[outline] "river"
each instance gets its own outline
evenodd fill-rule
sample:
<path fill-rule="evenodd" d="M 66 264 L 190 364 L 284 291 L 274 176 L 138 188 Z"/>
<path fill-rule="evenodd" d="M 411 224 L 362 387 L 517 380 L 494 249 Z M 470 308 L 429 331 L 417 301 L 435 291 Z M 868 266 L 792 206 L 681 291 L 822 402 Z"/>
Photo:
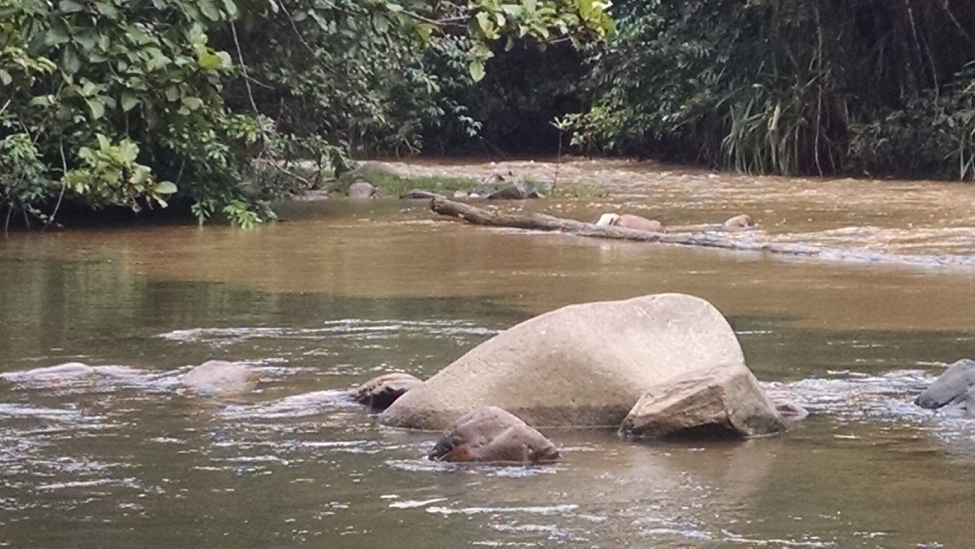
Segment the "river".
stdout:
<path fill-rule="evenodd" d="M 662 220 L 674 232 L 802 246 L 816 253 L 800 256 L 619 241 L 478 227 L 436 217 L 423 206 L 391 198 L 358 203 L 342 200 L 281 204 L 282 222 L 243 232 L 220 226 L 168 225 L 19 234 L 0 239 L 0 374 L 0 480 L 0 546 L 67 547 L 197 546 L 226 547 L 668 546 L 961 547 L 975 543 L 975 423 L 921 410 L 910 401 L 951 362 L 975 353 L 975 186 L 954 183 L 745 177 L 638 162 L 573 160 L 565 163 L 386 163 L 402 174 L 484 175 L 509 169 L 543 183 L 554 180 L 576 195 L 500 206 L 588 220 L 608 211 L 636 213 Z M 571 303 L 624 298 L 659 292 L 683 292 L 706 298 L 727 316 L 742 344 L 749 365 L 770 391 L 791 394 L 813 414 L 784 436 L 740 442 L 626 442 L 607 431 L 546 430 L 563 455 L 561 463 L 537 467 L 456 466 L 424 460 L 437 435 L 383 428 L 365 410 L 344 401 L 341 391 L 387 371 L 406 371 L 425 379 L 490 336 L 532 316 Z M 260 371 L 259 390 L 238 399 L 209 399 L 185 393 L 177 375 L 210 358 L 243 362 Z M 71 361 L 96 365 L 97 376 L 77 381 L 14 381 L 10 373 Z M 757 231 L 724 233 L 720 222 L 746 212 L 761 225 Z"/>

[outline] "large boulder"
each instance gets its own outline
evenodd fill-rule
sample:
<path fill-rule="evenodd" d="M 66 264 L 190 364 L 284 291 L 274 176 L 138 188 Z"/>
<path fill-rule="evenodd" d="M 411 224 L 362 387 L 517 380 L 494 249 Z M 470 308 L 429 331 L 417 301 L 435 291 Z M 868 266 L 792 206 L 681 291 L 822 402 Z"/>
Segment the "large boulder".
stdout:
<path fill-rule="evenodd" d="M 743 352 L 733 331 L 719 311 L 704 299 L 680 294 L 660 294 L 619 301 L 573 305 L 532 318 L 481 344 L 393 403 L 379 418 L 380 422 L 394 426 L 433 430 L 443 430 L 456 418 L 483 406 L 499 406 L 534 426 L 618 426 L 641 396 L 659 383 L 721 364 L 744 365 Z"/>
<path fill-rule="evenodd" d="M 379 376 L 368 381 L 356 389 L 351 398 L 357 402 L 378 411 L 385 410 L 396 400 L 408 391 L 421 384 L 421 380 L 409 374 L 401 372 L 394 372 Z"/>
<path fill-rule="evenodd" d="M 558 460 L 560 456 L 554 444 L 519 418 L 500 408 L 490 406 L 473 411 L 460 418 L 449 426 L 427 457 L 431 460 L 458 462 L 485 462 L 538 463 Z"/>
<path fill-rule="evenodd" d="M 975 361 L 967 359 L 962 359 L 950 365 L 946 371 L 927 389 L 918 396 L 914 403 L 923 408 L 930 409 L 945 408 L 953 412 L 961 413 L 965 415 L 975 417 Z"/>
<path fill-rule="evenodd" d="M 638 437 L 663 437 L 675 435 L 697 435 L 727 437 L 750 437 L 777 433 L 786 430 L 785 420 L 761 388 L 752 372 L 741 362 L 717 365 L 658 383 L 643 395 L 624 420 L 620 428 L 621 434 Z"/>
<path fill-rule="evenodd" d="M 181 377 L 182 384 L 193 392 L 205 396 L 230 396 L 249 392 L 256 388 L 259 378 L 256 372 L 244 365 L 220 360 L 210 360 L 192 369 Z"/>

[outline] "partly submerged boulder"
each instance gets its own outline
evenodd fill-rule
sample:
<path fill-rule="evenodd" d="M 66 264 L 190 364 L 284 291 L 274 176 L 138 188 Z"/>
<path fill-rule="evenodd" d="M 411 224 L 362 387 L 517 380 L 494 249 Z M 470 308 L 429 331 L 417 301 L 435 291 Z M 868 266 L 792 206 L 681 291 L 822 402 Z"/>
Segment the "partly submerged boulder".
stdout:
<path fill-rule="evenodd" d="M 535 463 L 555 461 L 560 458 L 559 452 L 553 443 L 536 430 L 517 417 L 498 407 L 489 406 L 474 411 L 461 417 L 449 426 L 428 456 L 430 460 L 458 462 L 492 462 Z"/>
<path fill-rule="evenodd" d="M 645 391 L 671 379 L 724 364 L 744 364 L 743 352 L 733 331 L 719 311 L 702 298 L 679 294 L 660 294 L 619 301 L 573 305 L 532 318 L 481 344 L 405 395 L 380 415 L 380 421 L 389 425 L 432 430 L 443 429 L 459 416 L 488 405 L 499 406 L 535 426 L 618 426 Z"/>
<path fill-rule="evenodd" d="M 79 362 L 70 362 L 62 364 L 14 372 L 0 373 L 0 378 L 15 383 L 29 385 L 56 385 L 92 379 L 96 374 L 95 367 Z"/>
<path fill-rule="evenodd" d="M 352 397 L 354 401 L 368 406 L 374 410 L 385 410 L 396 400 L 411 389 L 421 384 L 421 380 L 409 374 L 401 372 L 394 372 L 379 376 L 368 381 L 356 389 Z"/>
<path fill-rule="evenodd" d="M 936 379 L 932 385 L 918 396 L 915 402 L 918 406 L 928 409 L 937 409 L 946 407 L 952 411 L 975 417 L 975 361 L 968 359 L 962 359 L 950 365 L 946 371 Z"/>
<path fill-rule="evenodd" d="M 752 372 L 741 362 L 716 365 L 661 382 L 648 389 L 626 417 L 619 430 L 622 435 L 640 437 L 663 437 L 675 435 L 731 437 L 747 437 L 773 434 L 786 430 L 786 424 L 776 407 L 762 390 Z"/>
<path fill-rule="evenodd" d="M 208 396 L 229 396 L 249 392 L 256 388 L 258 380 L 258 376 L 256 372 L 244 365 L 220 360 L 210 360 L 192 369 L 181 377 L 182 384 L 195 393 Z"/>

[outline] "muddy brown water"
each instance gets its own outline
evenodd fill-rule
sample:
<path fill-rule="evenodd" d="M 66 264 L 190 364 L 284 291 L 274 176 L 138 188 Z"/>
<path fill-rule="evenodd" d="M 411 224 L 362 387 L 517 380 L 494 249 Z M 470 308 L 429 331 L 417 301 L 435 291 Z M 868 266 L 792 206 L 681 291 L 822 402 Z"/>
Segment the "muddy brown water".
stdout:
<path fill-rule="evenodd" d="M 247 546 L 316 547 L 603 546 L 712 546 L 965 547 L 975 545 L 975 423 L 919 410 L 910 402 L 948 363 L 975 353 L 975 186 L 952 183 L 756 178 L 621 161 L 572 161 L 557 167 L 563 190 L 585 182 L 606 196 L 559 197 L 502 206 L 588 220 L 610 210 L 657 217 L 674 231 L 809 247 L 816 254 L 805 257 L 624 242 L 476 227 L 435 217 L 422 206 L 389 199 L 360 203 L 337 200 L 281 205 L 282 222 L 245 233 L 222 227 L 172 226 L 17 235 L 0 240 L 0 374 L 78 360 L 97 367 L 95 377 L 75 381 L 0 379 L 0 547 Z M 340 391 L 386 371 L 404 370 L 425 378 L 500 330 L 564 304 L 680 291 L 707 298 L 726 314 L 740 339 L 749 364 L 772 392 L 789 393 L 814 413 L 785 436 L 741 442 L 623 442 L 607 431 L 548 431 L 565 458 L 560 464 L 540 467 L 451 466 L 423 460 L 436 436 L 381 427 L 362 409 L 344 403 Z M 228 401 L 195 397 L 180 389 L 176 376 L 210 357 L 247 363 L 262 373 L 258 392 Z M 554 180 L 555 163 L 386 164 L 405 174 L 484 175 L 508 168 L 545 184 Z M 723 233 L 720 221 L 747 212 L 762 226 L 758 232 Z"/>

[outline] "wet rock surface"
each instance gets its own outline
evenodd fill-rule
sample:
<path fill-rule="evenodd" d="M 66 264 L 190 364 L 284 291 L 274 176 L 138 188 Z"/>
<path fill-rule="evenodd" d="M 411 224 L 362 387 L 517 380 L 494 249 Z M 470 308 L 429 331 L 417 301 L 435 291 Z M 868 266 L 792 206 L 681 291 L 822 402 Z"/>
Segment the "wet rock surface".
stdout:
<path fill-rule="evenodd" d="M 489 406 L 474 411 L 458 419 L 448 427 L 428 456 L 430 460 L 458 462 L 534 463 L 552 462 L 560 458 L 557 448 L 539 432 L 514 415 L 498 407 Z"/>
<path fill-rule="evenodd" d="M 975 417 L 975 361 L 968 359 L 962 359 L 950 365 L 947 370 L 936 379 L 914 402 L 919 406 L 926 409 L 941 409 L 970 417 Z"/>
<path fill-rule="evenodd" d="M 421 384 L 421 380 L 410 374 L 399 372 L 394 372 L 373 378 L 356 389 L 352 395 L 352 399 L 377 411 L 385 410 L 396 400 L 408 391 Z"/>
<path fill-rule="evenodd" d="M 241 364 L 218 360 L 210 360 L 194 368 L 182 376 L 181 380 L 182 384 L 193 392 L 205 396 L 230 396 L 249 392 L 256 388 L 258 381 L 258 374 L 250 368 Z"/>
<path fill-rule="evenodd" d="M 780 433 L 786 429 L 786 421 L 759 385 L 757 379 L 743 363 L 734 363 L 715 366 L 662 382 L 651 388 L 643 395 L 622 423 L 620 433 L 627 436 L 656 438 L 672 436 L 693 435 L 740 438 Z"/>

